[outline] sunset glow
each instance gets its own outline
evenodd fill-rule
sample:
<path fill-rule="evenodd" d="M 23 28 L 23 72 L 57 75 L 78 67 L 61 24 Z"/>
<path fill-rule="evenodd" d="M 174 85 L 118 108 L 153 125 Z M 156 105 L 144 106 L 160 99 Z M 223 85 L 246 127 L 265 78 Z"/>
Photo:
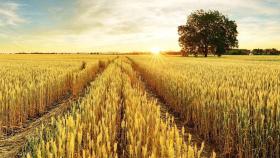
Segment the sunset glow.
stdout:
<path fill-rule="evenodd" d="M 119 52 L 142 51 L 150 51 L 155 44 L 163 50 L 179 50 L 177 26 L 185 24 L 187 17 L 190 13 L 198 9 L 217 9 L 237 22 L 238 28 L 238 32 L 239 48 L 244 48 L 248 49 L 257 48 L 270 48 L 274 47 L 280 49 L 280 9 L 280 4 L 279 0 L 262 1 L 248 0 L 250 1 L 238 0 L 234 1 L 206 0 L 195 1 L 193 0 L 158 0 L 152 1 L 144 0 L 140 1 L 132 0 L 115 0 L 111 1 L 103 0 L 66 0 L 30 1 L 11 0 L 0 3 L 0 52 L 32 52 L 36 51 L 43 52 L 94 52 L 98 51 L 105 52 L 112 51 Z"/>
<path fill-rule="evenodd" d="M 155 55 L 156 55 L 160 54 L 161 50 L 161 49 L 157 47 L 153 47 L 151 50 L 151 53 Z"/>

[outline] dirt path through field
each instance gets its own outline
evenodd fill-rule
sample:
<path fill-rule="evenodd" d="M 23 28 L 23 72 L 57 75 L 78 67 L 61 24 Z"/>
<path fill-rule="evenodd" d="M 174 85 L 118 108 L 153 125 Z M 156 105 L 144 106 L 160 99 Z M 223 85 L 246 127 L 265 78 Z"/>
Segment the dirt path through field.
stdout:
<path fill-rule="evenodd" d="M 128 157 L 128 153 L 126 149 L 127 149 L 126 144 L 127 146 L 126 132 L 122 126 L 123 125 L 121 125 L 124 119 L 125 112 L 126 108 L 125 108 L 124 87 L 124 80 L 122 80 L 121 87 L 120 104 L 121 109 L 120 110 L 118 116 L 119 114 L 120 118 L 117 122 L 119 123 L 118 126 L 119 129 L 118 132 L 117 136 L 118 146 L 117 148 L 118 158 L 126 158 Z M 123 71 L 122 69 L 122 73 L 124 73 Z"/>
<path fill-rule="evenodd" d="M 163 119 L 167 118 L 166 117 L 166 113 L 174 117 L 174 121 L 179 130 L 181 130 L 183 126 L 184 127 L 186 132 L 191 134 L 192 136 L 191 142 L 194 146 L 195 143 L 200 149 L 202 142 L 204 142 L 204 148 L 202 153 L 202 157 L 210 157 L 213 151 L 215 151 L 217 155 L 216 156 L 217 158 L 220 157 L 218 153 L 216 151 L 215 147 L 207 142 L 205 142 L 196 134 L 192 131 L 192 129 L 185 125 L 185 124 L 182 119 L 181 119 L 179 114 L 176 113 L 170 109 L 171 106 L 166 103 L 160 96 L 158 96 L 156 92 L 149 87 L 150 86 L 146 83 L 144 78 L 142 78 L 141 73 L 134 68 L 141 83 L 142 88 L 146 91 L 148 98 L 152 99 L 158 101 L 156 102 L 160 105 L 161 117 Z M 188 140 L 188 135 L 186 135 L 184 140 Z"/>
<path fill-rule="evenodd" d="M 196 145 L 195 144 L 200 148 L 203 141 L 199 136 L 194 133 L 191 129 L 186 126 L 184 122 L 180 119 L 179 115 L 175 113 L 169 108 L 170 106 L 164 102 L 161 98 L 154 93 L 151 89 L 146 86 L 145 86 L 147 94 L 148 97 L 152 99 L 157 100 L 157 102 L 160 106 L 161 118 L 164 119 L 166 118 L 166 113 L 174 117 L 174 121 L 178 129 L 180 130 L 184 127 L 186 132 L 191 134 L 192 136 L 191 141 L 192 145 Z M 202 154 L 203 157 L 210 157 L 212 153 L 212 151 L 216 151 L 214 147 L 206 142 L 204 142 L 204 148 Z M 185 140 L 188 140 L 188 135 L 185 135 Z"/>
<path fill-rule="evenodd" d="M 67 99 L 60 103 L 56 105 L 56 106 L 41 117 L 30 123 L 29 123 L 27 127 L 22 129 L 15 134 L 11 136 L 5 137 L 0 140 L 0 157 L 2 158 L 6 158 L 15 157 L 25 143 L 28 137 L 30 137 L 34 136 L 36 132 L 36 128 L 40 127 L 42 123 L 45 124 L 49 122 L 51 117 L 57 116 L 68 110 L 72 102 L 73 102 L 78 99 L 76 98 L 67 98 Z"/>
<path fill-rule="evenodd" d="M 20 130 L 19 130 L 15 133 L 13 135 L 0 137 L 0 158 L 6 158 L 19 157 L 18 154 L 26 142 L 29 137 L 37 136 L 36 135 L 36 129 L 42 125 L 42 124 L 46 125 L 50 122 L 51 118 L 62 114 L 68 111 L 73 103 L 76 102 L 85 96 L 87 87 L 91 84 L 89 84 L 80 92 L 79 96 L 75 97 L 71 95 L 67 96 L 59 102 L 56 104 L 52 106 L 53 107 L 40 117 L 33 119 L 28 123 L 26 127 Z M 101 73 L 106 68 L 104 67 L 105 68 L 100 68 L 96 76 Z"/>

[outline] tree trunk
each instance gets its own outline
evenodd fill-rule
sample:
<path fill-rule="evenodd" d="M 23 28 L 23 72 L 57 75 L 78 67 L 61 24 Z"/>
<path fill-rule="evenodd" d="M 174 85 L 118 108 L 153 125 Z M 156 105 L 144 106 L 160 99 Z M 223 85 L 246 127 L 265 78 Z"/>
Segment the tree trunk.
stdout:
<path fill-rule="evenodd" d="M 188 53 L 185 51 L 181 51 L 182 56 L 184 57 L 188 56 Z"/>
<path fill-rule="evenodd" d="M 205 45 L 204 48 L 204 57 L 207 57 L 208 55 L 208 45 Z"/>

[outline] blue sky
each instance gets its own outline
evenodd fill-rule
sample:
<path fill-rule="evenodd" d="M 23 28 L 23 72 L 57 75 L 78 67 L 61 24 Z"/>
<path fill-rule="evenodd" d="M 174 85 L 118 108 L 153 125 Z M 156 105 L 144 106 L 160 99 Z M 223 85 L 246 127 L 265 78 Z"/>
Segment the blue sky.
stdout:
<path fill-rule="evenodd" d="M 87 51 L 149 51 L 151 48 L 158 47 L 164 50 L 179 50 L 177 30 L 177 26 L 185 23 L 187 16 L 193 11 L 200 9 L 216 9 L 227 15 L 231 19 L 236 21 L 238 25 L 239 36 L 238 36 L 240 48 L 270 48 L 274 47 L 280 49 L 280 0 L 172 0 L 84 0 L 0 0 L 0 52 L 37 51 L 49 52 L 52 51 L 64 52 Z"/>

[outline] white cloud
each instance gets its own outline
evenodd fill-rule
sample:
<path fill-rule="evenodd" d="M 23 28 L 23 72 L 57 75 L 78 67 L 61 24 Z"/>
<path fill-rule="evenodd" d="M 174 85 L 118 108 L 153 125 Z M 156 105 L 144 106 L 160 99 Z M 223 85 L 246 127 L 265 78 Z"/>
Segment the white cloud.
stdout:
<path fill-rule="evenodd" d="M 280 42 L 278 35 L 280 34 L 280 9 L 279 11 L 280 3 L 278 0 L 76 0 L 74 10 L 71 10 L 71 15 L 60 16 L 67 9 L 56 6 L 47 10 L 51 15 L 55 15 L 57 21 L 61 22 L 60 26 L 54 25 L 50 23 L 50 27 L 43 27 L 37 30 L 35 29 L 21 36 L 21 39 L 16 39 L 16 41 L 22 41 L 22 45 L 27 44 L 32 45 L 32 43 L 43 47 L 52 46 L 54 49 L 69 45 L 69 47 L 84 50 L 108 51 L 111 50 L 123 51 L 134 50 L 149 50 L 152 46 L 157 46 L 163 49 L 179 49 L 178 42 L 177 27 L 185 23 L 187 16 L 193 11 L 200 9 L 216 9 L 229 16 L 230 19 L 236 20 L 239 32 L 240 46 L 244 48 L 266 45 L 272 40 Z M 0 4 L 0 24 L 11 25 L 17 25 L 26 21 L 18 14 L 18 5 L 14 3 L 5 3 L 6 7 Z"/>
<path fill-rule="evenodd" d="M 26 21 L 23 17 L 20 16 L 18 12 L 19 8 L 19 4 L 11 2 L 7 2 L 5 3 L 1 3 L 0 6 L 0 26 L 5 26 L 10 25 L 14 26 L 23 23 L 27 22 Z"/>
<path fill-rule="evenodd" d="M 273 2 L 278 4 L 280 3 L 273 0 L 268 1 L 258 0 L 222 0 L 224 1 L 216 0 L 160 0 L 140 0 L 142 1 L 134 0 L 79 0 L 77 14 L 72 21 L 75 23 L 68 29 L 75 31 L 79 30 L 77 37 L 77 42 L 81 41 L 92 42 L 91 46 L 98 45 L 110 46 L 120 44 L 126 44 L 130 46 L 137 43 L 149 47 L 150 42 L 157 43 L 163 47 L 168 43 L 172 43 L 172 49 L 178 49 L 178 43 L 177 26 L 184 24 L 188 15 L 193 11 L 199 9 L 216 9 L 226 14 L 232 19 L 237 21 L 238 27 L 240 34 L 239 36 L 242 42 L 241 46 L 248 44 L 250 41 L 245 41 L 246 38 L 257 40 L 265 35 L 270 36 L 274 36 L 278 33 L 279 34 L 280 23 L 276 22 L 272 23 L 261 16 L 271 16 L 280 15 L 279 7 L 268 5 Z M 260 32 L 260 28 L 262 33 L 256 33 L 256 31 Z"/>

